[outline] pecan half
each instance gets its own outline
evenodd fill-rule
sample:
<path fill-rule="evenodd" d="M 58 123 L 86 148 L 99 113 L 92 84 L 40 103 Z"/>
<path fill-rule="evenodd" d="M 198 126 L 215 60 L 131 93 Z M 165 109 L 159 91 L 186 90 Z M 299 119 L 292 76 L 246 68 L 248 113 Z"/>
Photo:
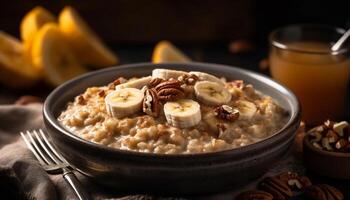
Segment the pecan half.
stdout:
<path fill-rule="evenodd" d="M 151 88 L 153 88 L 160 84 L 161 83 L 165 81 L 164 79 L 160 78 L 154 78 L 148 83 L 148 87 Z"/>
<path fill-rule="evenodd" d="M 312 185 L 312 184 L 308 177 L 304 176 L 299 176 L 297 173 L 288 171 L 286 172 L 284 172 L 276 176 L 278 178 L 282 181 L 286 183 L 291 189 L 295 189 L 302 190 Z"/>
<path fill-rule="evenodd" d="M 233 80 L 235 81 L 231 81 L 230 83 L 237 88 L 242 89 L 244 88 L 244 84 L 243 80 Z"/>
<path fill-rule="evenodd" d="M 77 103 L 80 105 L 86 105 L 87 101 L 83 96 L 84 95 L 79 95 L 77 98 Z"/>
<path fill-rule="evenodd" d="M 241 193 L 237 196 L 236 196 L 235 200 L 272 200 L 273 198 L 273 197 L 270 193 L 259 190 L 249 190 L 251 191 L 246 191 Z"/>
<path fill-rule="evenodd" d="M 230 121 L 234 121 L 238 119 L 240 115 L 238 110 L 231 107 L 227 105 L 221 105 L 223 106 L 219 106 L 214 109 L 215 115 L 219 118 L 224 119 Z"/>
<path fill-rule="evenodd" d="M 158 99 L 157 92 L 153 89 L 147 89 L 145 92 L 145 96 L 143 100 L 143 112 L 144 112 L 149 115 L 156 117 L 158 117 L 160 109 L 160 107 Z"/>
<path fill-rule="evenodd" d="M 184 74 L 186 75 L 182 75 L 178 77 L 178 80 L 183 83 L 189 85 L 195 85 L 195 84 L 199 79 L 199 77 L 194 74 Z"/>
<path fill-rule="evenodd" d="M 339 190 L 332 186 L 324 184 L 320 184 L 318 185 L 314 185 L 310 187 L 306 190 L 306 196 L 311 200 L 330 200 L 328 199 L 337 200 L 344 200 L 344 196 Z"/>
<path fill-rule="evenodd" d="M 293 196 L 292 190 L 290 188 L 287 184 L 278 178 L 276 177 L 267 177 L 259 184 L 259 188 L 262 190 L 267 192 L 273 195 L 273 199 L 284 200 Z"/>
<path fill-rule="evenodd" d="M 128 80 L 124 79 L 126 78 L 120 77 L 118 78 L 112 82 L 108 84 L 108 88 L 114 90 L 117 85 L 124 83 Z"/>
<path fill-rule="evenodd" d="M 164 101 L 171 101 L 180 100 L 178 99 L 184 98 L 185 95 L 183 90 L 181 87 L 181 82 L 177 80 L 169 80 L 171 81 L 166 81 L 159 84 L 155 87 L 158 97 L 159 100 Z"/>
<path fill-rule="evenodd" d="M 102 98 L 103 98 L 107 95 L 106 94 L 105 90 L 100 90 L 98 93 L 98 95 Z"/>

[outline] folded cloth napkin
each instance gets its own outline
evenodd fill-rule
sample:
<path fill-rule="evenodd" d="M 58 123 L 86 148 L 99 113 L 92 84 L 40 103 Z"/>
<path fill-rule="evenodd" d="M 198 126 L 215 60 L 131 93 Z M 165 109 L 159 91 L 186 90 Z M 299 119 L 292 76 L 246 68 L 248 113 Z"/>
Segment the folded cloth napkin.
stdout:
<path fill-rule="evenodd" d="M 22 140 L 19 134 L 20 131 L 31 130 L 43 128 L 42 112 L 42 104 L 37 103 L 26 105 L 0 105 L 0 199 L 36 199 L 40 200 L 71 199 L 77 199 L 70 186 L 64 180 L 61 175 L 48 175 L 40 165 Z M 89 179 L 76 172 L 78 178 L 86 189 L 91 195 L 93 199 L 116 199 L 125 200 L 168 199 L 180 199 L 178 198 L 168 198 L 156 197 L 148 195 L 132 195 L 124 196 L 119 192 L 111 191 L 93 183 Z M 304 170 L 300 164 L 296 164 L 292 155 L 284 159 L 265 175 L 274 174 L 287 169 L 292 169 L 298 171 Z M 191 199 L 232 199 L 236 194 L 235 190 L 209 196 L 201 197 L 191 197 Z M 237 191 L 255 188 L 255 183 L 237 188 L 235 188 Z"/>

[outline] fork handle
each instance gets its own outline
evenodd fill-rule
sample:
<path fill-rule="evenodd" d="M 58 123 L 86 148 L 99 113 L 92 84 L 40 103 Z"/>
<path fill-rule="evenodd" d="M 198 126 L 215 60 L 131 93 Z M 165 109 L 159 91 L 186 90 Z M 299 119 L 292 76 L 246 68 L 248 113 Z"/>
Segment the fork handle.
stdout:
<path fill-rule="evenodd" d="M 76 194 L 78 196 L 79 200 L 89 200 L 91 199 L 87 192 L 84 190 L 80 182 L 75 175 L 70 169 L 64 168 L 63 171 L 63 177 L 69 184 L 72 188 Z"/>

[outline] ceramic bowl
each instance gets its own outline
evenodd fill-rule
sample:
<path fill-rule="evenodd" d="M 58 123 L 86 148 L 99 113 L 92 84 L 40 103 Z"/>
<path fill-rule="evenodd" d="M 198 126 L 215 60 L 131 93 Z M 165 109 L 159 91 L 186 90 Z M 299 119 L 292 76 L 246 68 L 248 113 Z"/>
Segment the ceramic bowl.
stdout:
<path fill-rule="evenodd" d="M 265 76 L 249 71 L 229 66 L 206 63 L 169 63 L 163 64 L 141 63 L 114 67 L 92 72 L 78 77 L 59 86 L 49 95 L 44 104 L 43 113 L 46 128 L 54 144 L 74 168 L 99 183 L 116 188 L 117 191 L 149 192 L 165 194 L 189 194 L 208 193 L 231 188 L 256 178 L 263 174 L 267 169 L 272 167 L 277 161 L 287 153 L 293 142 L 295 134 L 300 122 L 300 109 L 298 101 L 293 93 L 278 83 Z M 263 141 L 239 148 L 217 152 L 196 154 L 165 155 L 135 152 L 110 148 L 85 140 L 68 131 L 58 122 L 57 118 L 64 109 L 69 101 L 73 101 L 74 97 L 83 92 L 90 86 L 102 86 L 121 76 L 126 77 L 137 77 L 149 75 L 154 68 L 166 68 L 190 71 L 201 71 L 224 77 L 228 79 L 241 79 L 248 83 L 253 84 L 255 88 L 263 93 L 272 97 L 289 113 L 288 120 L 281 130 Z"/>

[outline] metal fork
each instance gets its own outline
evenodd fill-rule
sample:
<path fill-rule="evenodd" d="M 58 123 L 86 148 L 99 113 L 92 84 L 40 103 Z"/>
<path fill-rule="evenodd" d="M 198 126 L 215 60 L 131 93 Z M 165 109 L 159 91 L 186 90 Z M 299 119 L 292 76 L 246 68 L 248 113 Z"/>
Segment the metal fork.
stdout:
<path fill-rule="evenodd" d="M 30 131 L 26 131 L 25 135 L 22 131 L 20 133 L 28 148 L 30 149 L 47 173 L 52 174 L 58 174 L 62 173 L 64 178 L 69 184 L 75 192 L 79 199 L 80 200 L 86 200 L 90 199 L 89 195 L 85 192 L 81 184 L 72 171 L 69 167 L 69 163 L 60 155 L 50 143 L 48 139 L 44 133 L 40 128 L 37 132 L 36 130 Z"/>

